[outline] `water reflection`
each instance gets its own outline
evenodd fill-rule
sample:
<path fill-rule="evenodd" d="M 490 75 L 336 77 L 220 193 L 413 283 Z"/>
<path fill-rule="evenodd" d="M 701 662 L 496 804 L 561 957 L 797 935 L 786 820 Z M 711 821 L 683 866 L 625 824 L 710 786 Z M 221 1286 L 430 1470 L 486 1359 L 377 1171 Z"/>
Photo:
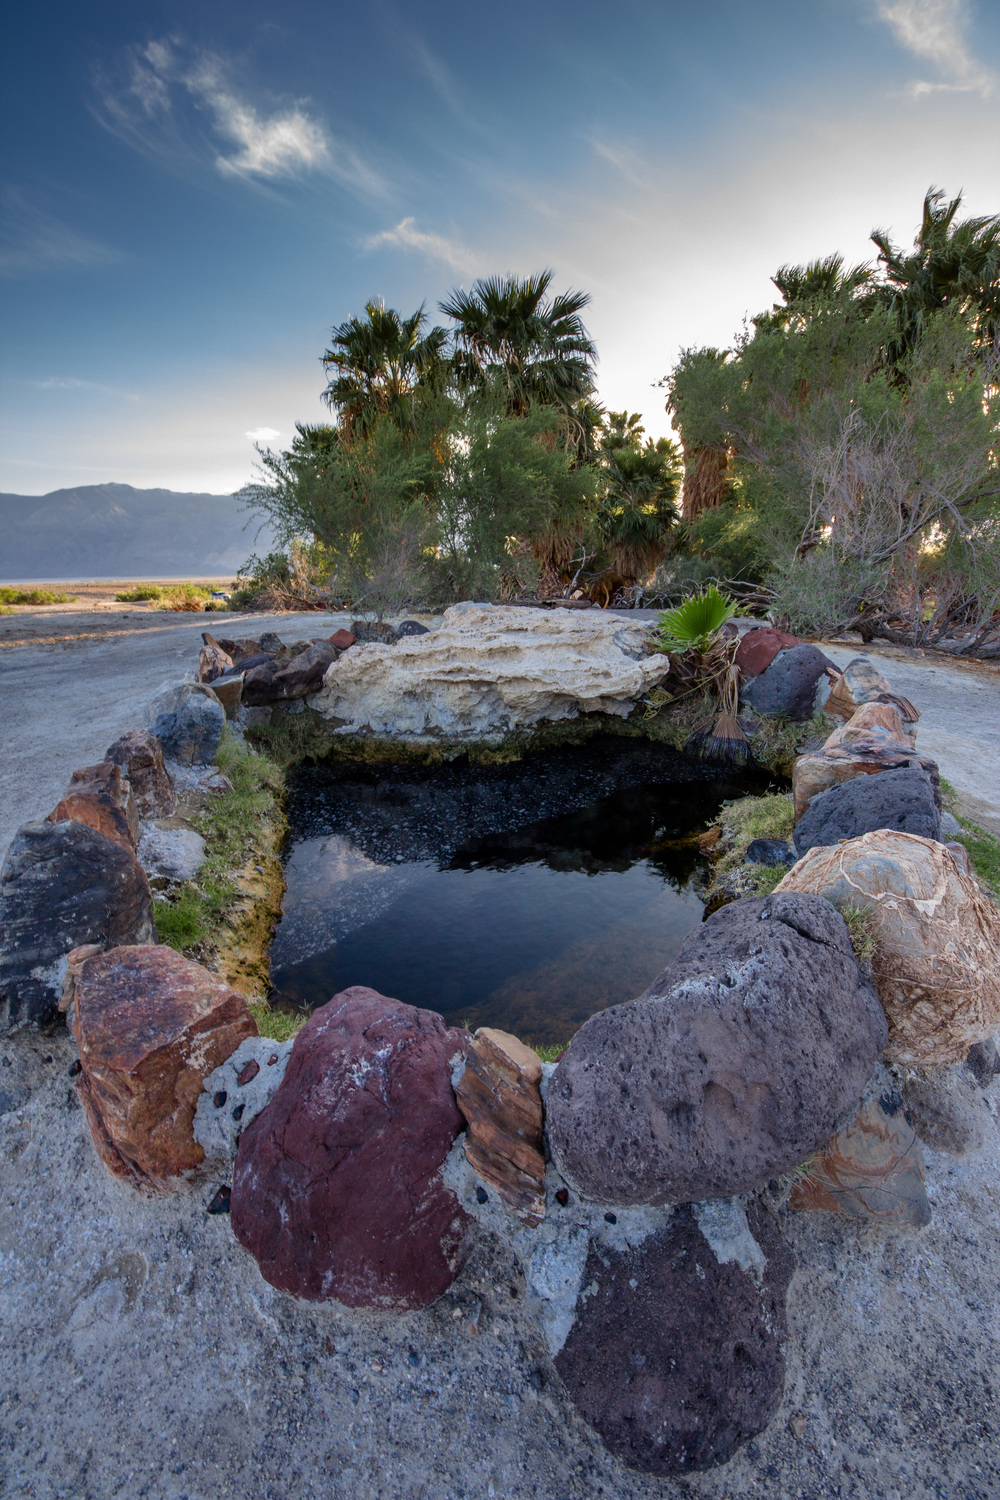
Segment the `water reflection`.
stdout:
<path fill-rule="evenodd" d="M 294 834 L 286 865 L 287 894 L 272 954 L 273 1002 L 311 1009 L 350 984 L 364 984 L 408 1002 L 439 1011 L 451 1022 L 497 1025 L 537 1042 L 563 1042 L 592 1012 L 639 994 L 669 962 L 704 912 L 697 891 L 707 872 L 695 836 L 725 799 L 758 787 L 748 780 L 723 780 L 669 752 L 648 746 L 623 747 L 620 741 L 542 756 L 514 766 L 442 768 L 432 772 L 396 767 L 367 772 L 303 768 L 292 781 L 289 812 Z"/>

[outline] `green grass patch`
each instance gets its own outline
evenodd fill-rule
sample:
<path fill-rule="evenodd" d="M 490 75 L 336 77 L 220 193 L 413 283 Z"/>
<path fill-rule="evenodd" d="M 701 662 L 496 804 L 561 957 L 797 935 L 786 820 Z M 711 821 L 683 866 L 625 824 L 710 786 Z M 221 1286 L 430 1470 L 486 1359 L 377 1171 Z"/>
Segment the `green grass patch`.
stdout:
<path fill-rule="evenodd" d="M 155 903 L 155 920 L 160 940 L 189 956 L 204 959 L 217 948 L 216 934 L 234 906 L 244 898 L 237 877 L 253 856 L 262 850 L 261 827 L 280 818 L 280 800 L 284 784 L 283 771 L 265 756 L 246 749 L 226 727 L 215 763 L 231 783 L 231 790 L 210 795 L 207 805 L 192 821 L 206 843 L 206 857 L 196 879 L 182 886 L 176 893 Z"/>
<path fill-rule="evenodd" d="M 724 851 L 715 868 L 719 876 L 744 863 L 749 844 L 758 838 L 778 839 L 787 842 L 791 840 L 794 827 L 794 810 L 790 794 L 768 794 L 757 797 L 746 797 L 724 805 L 719 816 L 722 833 L 721 845 Z M 770 872 L 780 867 L 759 866 L 762 872 Z"/>
<path fill-rule="evenodd" d="M 283 1042 L 294 1039 L 309 1018 L 306 1014 L 274 1009 L 264 999 L 250 999 L 247 1003 L 257 1025 L 259 1034 L 279 1042 Z"/>
<path fill-rule="evenodd" d="M 554 1062 L 565 1049 L 569 1042 L 562 1042 L 554 1044 L 537 1044 L 527 1043 L 538 1055 L 543 1063 Z"/>
<path fill-rule="evenodd" d="M 165 609 L 178 610 L 203 608 L 204 602 L 210 598 L 211 587 L 185 582 L 180 584 L 172 585 L 140 584 L 131 589 L 114 594 L 116 601 L 126 603 L 157 602 Z"/>
<path fill-rule="evenodd" d="M 971 867 L 980 885 L 995 904 L 1000 905 L 1000 838 L 974 821 L 962 815 L 959 809 L 959 795 L 955 787 L 942 776 L 940 782 L 943 804 L 957 819 L 963 829 L 957 840 L 968 850 Z"/>
<path fill-rule="evenodd" d="M 875 928 L 875 915 L 872 910 L 847 904 L 840 910 L 847 926 L 852 947 L 859 964 L 866 972 L 870 972 L 872 960 L 877 949 L 877 940 Z"/>
<path fill-rule="evenodd" d="M 66 593 L 56 593 L 43 589 L 20 589 L 3 585 L 0 589 L 0 605 L 9 606 L 36 606 L 65 603 L 77 598 Z"/>
<path fill-rule="evenodd" d="M 159 600 L 163 597 L 164 591 L 160 586 L 153 584 L 144 584 L 127 591 L 116 593 L 114 598 L 119 602 L 132 603 L 145 602 Z"/>

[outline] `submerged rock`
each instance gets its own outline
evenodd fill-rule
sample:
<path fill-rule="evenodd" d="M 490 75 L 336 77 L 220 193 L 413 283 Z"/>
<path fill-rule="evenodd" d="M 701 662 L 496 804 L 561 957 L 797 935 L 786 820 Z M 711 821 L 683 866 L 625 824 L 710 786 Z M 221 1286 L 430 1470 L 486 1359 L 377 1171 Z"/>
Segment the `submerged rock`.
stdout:
<path fill-rule="evenodd" d="M 631 1468 L 658 1476 L 711 1468 L 729 1461 L 739 1446 L 766 1426 L 780 1402 L 785 1374 L 786 1294 L 795 1263 L 771 1216 L 754 1202 L 746 1210 L 738 1203 L 684 1206 L 673 1214 L 666 1226 L 636 1246 L 618 1252 L 592 1242 L 583 1275 L 576 1319 L 554 1362 L 577 1407 L 614 1455 Z"/>
<path fill-rule="evenodd" d="M 444 735 L 461 738 L 491 737 L 546 720 L 560 720 L 595 711 L 625 717 L 640 698 L 670 673 L 669 657 L 646 654 L 643 624 L 596 611 L 579 612 L 464 604 L 449 608 L 440 627 L 430 634 L 403 637 L 395 646 L 357 645 L 328 669 L 322 690 L 311 699 L 312 707 L 350 729 L 399 736 Z"/>
<path fill-rule="evenodd" d="M 316 1011 L 295 1039 L 284 1078 L 272 1100 L 241 1136 L 234 1170 L 231 1205 L 233 1231 L 258 1262 L 263 1277 L 278 1289 L 312 1301 L 335 1299 L 348 1305 L 405 1311 L 425 1307 L 447 1290 L 469 1252 L 468 1221 L 453 1192 L 442 1182 L 442 1167 L 463 1123 L 451 1083 L 452 1067 L 463 1058 L 470 1038 L 463 1030 L 447 1027 L 441 1017 L 357 986 L 346 990 Z"/>
<path fill-rule="evenodd" d="M 823 899 L 790 901 L 778 894 L 738 901 L 719 910 L 685 940 L 676 959 L 639 999 L 597 1013 L 574 1035 L 551 1080 L 547 1101 L 549 1146 L 559 1171 L 584 1194 L 610 1204 L 662 1204 L 748 1192 L 798 1164 L 828 1141 L 846 1112 L 857 1105 L 887 1037 L 886 1023 L 872 984 L 859 970 L 842 917 Z"/>
<path fill-rule="evenodd" d="M 914 1066 L 963 1062 L 973 1044 L 989 1036 L 1000 1023 L 1000 915 L 974 880 L 941 843 L 907 833 L 879 830 L 831 848 L 813 847 L 782 880 L 777 892 L 807 892 L 820 895 L 840 909 L 849 906 L 870 913 L 875 944 L 871 971 L 890 1026 L 887 1058 Z"/>

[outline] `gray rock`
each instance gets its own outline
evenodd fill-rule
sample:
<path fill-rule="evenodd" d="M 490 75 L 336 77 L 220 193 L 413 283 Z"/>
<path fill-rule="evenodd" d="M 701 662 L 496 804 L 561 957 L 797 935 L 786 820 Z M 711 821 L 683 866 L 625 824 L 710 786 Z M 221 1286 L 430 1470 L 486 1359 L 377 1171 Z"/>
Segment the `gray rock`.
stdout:
<path fill-rule="evenodd" d="M 291 1040 L 280 1043 L 266 1037 L 253 1037 L 244 1040 L 230 1058 L 205 1077 L 202 1093 L 197 1103 L 194 1122 L 194 1137 L 202 1146 L 208 1159 L 235 1159 L 241 1133 L 270 1102 L 284 1076 L 293 1044 Z"/>
<path fill-rule="evenodd" d="M 741 701 L 758 713 L 770 717 L 809 718 L 813 712 L 818 682 L 828 670 L 837 671 L 833 664 L 815 645 L 801 644 L 779 652 L 766 670 L 744 684 L 741 690 Z"/>
<path fill-rule="evenodd" d="M 882 829 L 906 833 L 935 840 L 941 837 L 941 821 L 930 776 L 921 766 L 909 766 L 882 772 L 876 775 L 863 775 L 832 786 L 814 796 L 795 829 L 793 836 L 796 853 L 799 858 L 814 846 L 826 847 Z"/>
<path fill-rule="evenodd" d="M 959 839 L 964 831 L 958 819 L 951 813 L 943 810 L 940 815 L 940 832 L 939 836 L 942 841 L 947 841 Z"/>
<path fill-rule="evenodd" d="M 889 1035 L 873 983 L 859 970 L 842 916 L 823 897 L 779 893 L 727 904 L 687 938 L 676 959 L 641 998 L 593 1015 L 572 1039 L 551 1080 L 548 1092 L 548 1137 L 555 1165 L 580 1192 L 610 1204 L 660 1204 L 728 1196 L 750 1191 L 795 1166 L 828 1141 L 859 1100 Z"/>
<path fill-rule="evenodd" d="M 984 1141 L 986 1118 L 981 1092 L 964 1066 L 936 1066 L 910 1071 L 901 1088 L 908 1117 L 920 1138 L 933 1149 L 959 1155 L 980 1149 Z"/>
<path fill-rule="evenodd" d="M 414 620 L 403 620 L 396 629 L 396 633 L 397 637 L 402 638 L 408 636 L 417 636 L 429 633 L 428 627 Z"/>
<path fill-rule="evenodd" d="M 138 859 L 152 882 L 178 883 L 194 879 L 205 859 L 206 847 L 204 839 L 192 829 L 178 828 L 160 828 L 153 824 L 144 824 L 137 851 Z"/>
<path fill-rule="evenodd" d="M 207 684 L 186 682 L 166 688 L 155 698 L 148 711 L 151 730 L 161 742 L 164 754 L 184 764 L 211 764 L 218 750 L 225 722 L 225 711 L 217 696 Z"/>
<path fill-rule="evenodd" d="M 261 652 L 271 655 L 275 654 L 283 649 L 283 643 L 278 635 L 274 632 L 263 632 L 260 638 L 260 646 Z"/>
<path fill-rule="evenodd" d="M 164 766 L 162 747 L 157 737 L 148 731 L 134 730 L 122 736 L 107 750 L 105 758 L 121 766 L 130 783 L 140 816 L 146 818 L 162 817 L 172 812 L 177 800 L 171 779 Z"/>
<path fill-rule="evenodd" d="M 740 1445 L 765 1427 L 780 1403 L 785 1374 L 786 1294 L 795 1263 L 771 1216 L 755 1201 L 746 1209 L 738 1202 L 724 1205 L 686 1205 L 675 1212 L 664 1229 L 623 1253 L 592 1245 L 582 1277 L 584 1288 L 573 1327 L 554 1362 L 575 1404 L 612 1453 L 631 1468 L 658 1476 L 712 1468 L 728 1461 Z"/>
<path fill-rule="evenodd" d="M 1000 1050 L 993 1036 L 971 1046 L 965 1065 L 981 1088 L 988 1088 L 993 1080 L 1000 1072 Z"/>
<path fill-rule="evenodd" d="M 387 622 L 353 620 L 350 626 L 350 632 L 355 636 L 358 643 L 374 643 L 390 645 L 395 644 L 398 639 L 398 634 L 392 625 Z M 407 634 L 418 634 L 422 632 L 411 631 Z"/>
<path fill-rule="evenodd" d="M 155 942 L 151 896 L 146 876 L 131 850 L 81 822 L 66 821 L 26 823 L 13 838 L 0 875 L 0 1033 L 27 1022 L 39 1024 L 54 1018 L 62 992 L 66 955 L 73 947 L 94 942 L 105 948 Z"/>
<path fill-rule="evenodd" d="M 783 840 L 764 838 L 756 838 L 747 846 L 746 859 L 751 863 L 767 866 L 791 865 L 795 863 L 796 855 L 791 845 Z"/>

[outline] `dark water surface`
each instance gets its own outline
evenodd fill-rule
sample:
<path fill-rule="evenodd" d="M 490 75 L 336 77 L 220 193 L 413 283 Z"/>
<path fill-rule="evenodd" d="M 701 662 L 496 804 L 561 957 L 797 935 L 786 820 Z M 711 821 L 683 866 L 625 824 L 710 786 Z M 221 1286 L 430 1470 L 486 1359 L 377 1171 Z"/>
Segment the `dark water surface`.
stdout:
<path fill-rule="evenodd" d="M 639 995 L 674 957 L 685 935 L 702 921 L 703 907 L 697 893 L 708 872 L 694 838 L 727 799 L 765 789 L 766 777 L 726 776 L 661 747 L 611 739 L 538 755 L 506 767 L 301 767 L 291 776 L 288 812 L 292 835 L 286 858 L 287 891 L 271 957 L 274 1004 L 312 1009 L 348 985 L 363 984 L 407 1002 L 441 1012 L 450 1023 L 499 1026 L 537 1043 L 563 1042 L 592 1012 Z"/>

